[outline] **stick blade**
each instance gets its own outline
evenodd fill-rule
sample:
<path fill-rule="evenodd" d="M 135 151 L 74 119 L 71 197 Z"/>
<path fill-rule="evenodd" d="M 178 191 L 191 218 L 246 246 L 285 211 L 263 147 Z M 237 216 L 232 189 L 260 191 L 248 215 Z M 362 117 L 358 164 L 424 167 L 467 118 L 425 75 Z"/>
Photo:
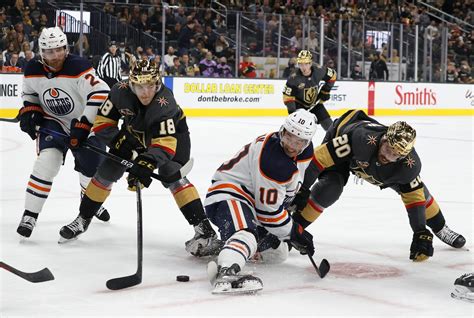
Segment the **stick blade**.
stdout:
<path fill-rule="evenodd" d="M 330 263 L 326 260 L 328 259 L 323 259 L 320 264 L 319 268 L 320 274 L 320 278 L 324 278 L 330 270 Z"/>
<path fill-rule="evenodd" d="M 106 282 L 106 285 L 108 289 L 113 290 L 119 290 L 127 288 L 132 287 L 141 283 L 142 282 L 142 278 L 141 276 L 137 274 L 133 274 L 133 275 L 122 277 L 111 279 Z"/>

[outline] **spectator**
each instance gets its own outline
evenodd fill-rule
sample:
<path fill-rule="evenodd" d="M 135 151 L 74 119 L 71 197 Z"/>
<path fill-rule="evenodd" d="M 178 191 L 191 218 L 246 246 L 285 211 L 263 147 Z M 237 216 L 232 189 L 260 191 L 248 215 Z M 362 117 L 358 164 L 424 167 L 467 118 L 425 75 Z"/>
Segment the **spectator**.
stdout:
<path fill-rule="evenodd" d="M 176 57 L 176 55 L 173 59 L 173 64 L 172 66 L 168 68 L 167 75 L 172 76 L 180 76 L 180 62 L 179 57 Z"/>
<path fill-rule="evenodd" d="M 447 71 L 446 82 L 451 83 L 457 83 L 458 81 L 458 74 L 454 63 L 453 62 L 449 62 L 447 67 Z"/>
<path fill-rule="evenodd" d="M 137 48 L 135 50 L 135 57 L 138 59 L 140 59 L 144 52 L 142 47 L 141 46 L 137 46 Z"/>
<path fill-rule="evenodd" d="M 36 60 L 36 57 L 33 51 L 29 50 L 25 51 L 25 67 L 27 63 L 32 60 Z"/>
<path fill-rule="evenodd" d="M 365 78 L 362 73 L 361 70 L 361 68 L 359 64 L 355 64 L 351 73 L 351 78 L 355 80 L 365 80 Z"/>
<path fill-rule="evenodd" d="M 287 79 L 289 76 L 297 70 L 296 63 L 296 59 L 295 57 L 291 57 L 288 62 L 288 66 L 284 69 L 283 76 L 283 78 Z"/>
<path fill-rule="evenodd" d="M 220 35 L 215 42 L 215 49 L 214 47 L 215 54 L 217 57 L 221 57 L 226 55 L 227 49 L 229 48 L 229 44 L 227 40 L 225 39 L 224 35 Z"/>
<path fill-rule="evenodd" d="M 303 47 L 303 42 L 302 31 L 301 29 L 297 29 L 295 32 L 294 36 L 290 39 L 290 46 L 298 51 L 302 49 Z"/>
<path fill-rule="evenodd" d="M 305 44 L 308 50 L 313 52 L 318 50 L 318 38 L 317 40 L 315 31 L 310 31 L 309 39 L 308 37 L 305 41 Z"/>
<path fill-rule="evenodd" d="M 174 58 L 176 57 L 175 52 L 175 50 L 173 46 L 169 46 L 167 52 L 167 53 L 164 57 L 164 61 L 165 67 L 166 69 L 172 67 L 174 63 Z"/>
<path fill-rule="evenodd" d="M 81 46 L 82 44 L 82 55 L 80 56 L 88 56 L 90 52 L 90 47 L 88 39 L 86 35 L 87 34 L 82 34 L 82 36 L 80 35 L 74 46 L 73 54 L 80 55 Z M 81 41 L 82 39 L 82 43 L 81 45 Z"/>
<path fill-rule="evenodd" d="M 191 47 L 191 42 L 189 41 L 193 38 L 194 32 L 195 24 L 194 20 L 189 20 L 186 25 L 181 31 L 178 38 L 178 46 L 180 49 L 180 54 L 182 49 L 184 51 L 187 50 Z"/>
<path fill-rule="evenodd" d="M 150 60 L 150 61 L 155 59 L 155 55 L 154 50 L 152 47 L 148 47 L 145 49 L 145 53 L 146 55 L 148 60 Z"/>
<path fill-rule="evenodd" d="M 244 55 L 243 60 L 244 61 L 240 63 L 239 68 L 239 72 L 241 77 L 252 78 L 256 78 L 256 66 L 251 60 L 250 56 L 246 55 Z"/>
<path fill-rule="evenodd" d="M 224 78 L 228 78 L 233 77 L 232 70 L 232 68 L 227 64 L 227 60 L 226 57 L 222 56 L 219 60 L 220 63 L 217 66 L 216 78 L 217 77 Z"/>
<path fill-rule="evenodd" d="M 182 76 L 198 76 L 200 75 L 200 71 L 198 66 L 190 61 L 189 55 L 187 54 L 183 54 L 182 57 L 182 62 L 180 66 L 179 73 Z"/>
<path fill-rule="evenodd" d="M 474 83 L 474 82 L 470 74 L 471 71 L 467 65 L 462 65 L 459 72 L 459 83 L 466 84 L 470 84 Z"/>
<path fill-rule="evenodd" d="M 216 61 L 213 60 L 213 55 L 211 51 L 207 51 L 204 59 L 201 60 L 199 66 L 200 72 L 202 76 L 208 77 L 212 77 L 216 76 L 216 74 L 217 68 L 216 70 L 217 65 Z"/>
<path fill-rule="evenodd" d="M 387 66 L 385 62 L 381 57 L 381 55 L 378 51 L 375 55 L 370 67 L 369 79 L 372 80 L 388 80 L 389 76 L 389 72 Z"/>
<path fill-rule="evenodd" d="M 19 58 L 19 54 L 17 53 L 12 53 L 10 59 L 5 62 L 4 65 L 4 66 L 9 67 L 8 70 L 10 72 L 22 72 L 25 66 L 25 64 L 24 60 Z"/>

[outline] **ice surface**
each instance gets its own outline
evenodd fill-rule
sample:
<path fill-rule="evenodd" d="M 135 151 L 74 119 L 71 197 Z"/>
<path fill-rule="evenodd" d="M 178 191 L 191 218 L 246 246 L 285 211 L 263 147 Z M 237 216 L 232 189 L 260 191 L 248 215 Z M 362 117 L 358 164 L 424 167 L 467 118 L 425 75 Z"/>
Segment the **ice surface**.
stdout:
<path fill-rule="evenodd" d="M 416 148 L 423 162 L 421 176 L 440 205 L 450 227 L 467 238 L 466 249 L 456 250 L 434 238 L 435 256 L 424 263 L 413 263 L 408 258 L 412 234 L 404 207 L 396 193 L 389 189 L 382 191 L 370 184 L 356 185 L 351 177 L 340 200 L 326 211 L 309 229 L 315 237 L 317 262 L 326 257 L 333 267 L 324 280 L 319 279 L 307 258 L 292 250 L 288 261 L 279 265 L 249 264 L 244 270 L 252 271 L 264 281 L 264 289 L 255 296 L 211 296 L 211 288 L 206 275 L 207 260 L 194 258 L 184 251 L 184 242 L 193 236 L 193 231 L 177 208 L 171 195 L 156 181 L 143 192 L 144 234 L 144 266 L 143 283 L 127 290 L 109 291 L 104 284 L 108 279 L 133 274 L 136 270 L 136 207 L 135 194 L 126 190 L 124 179 L 115 185 L 106 205 L 111 214 L 111 221 L 106 224 L 94 219 L 87 233 L 71 244 L 58 245 L 59 229 L 77 216 L 79 201 L 79 183 L 70 154 L 55 181 L 52 191 L 30 240 L 20 243 L 16 230 L 23 211 L 25 187 L 35 159 L 35 143 L 14 124 L 0 123 L 1 179 L 0 204 L 1 260 L 23 271 L 36 271 L 47 266 L 57 278 L 47 283 L 34 284 L 1 270 L 0 316 L 176 316 L 406 316 L 473 317 L 473 304 L 451 299 L 450 294 L 455 278 L 473 269 L 472 241 L 473 237 L 473 119 L 469 117 L 412 117 L 404 118 L 418 130 Z M 284 118 L 188 118 L 192 140 L 192 155 L 196 162 L 189 178 L 204 197 L 214 171 L 222 162 L 229 159 L 244 145 L 260 134 L 279 129 Z M 176 281 L 176 275 L 189 275 L 191 279 L 185 283 Z M 313 141 L 318 145 L 324 134 L 321 128 Z M 393 117 L 378 118 L 388 124 L 400 119 Z"/>

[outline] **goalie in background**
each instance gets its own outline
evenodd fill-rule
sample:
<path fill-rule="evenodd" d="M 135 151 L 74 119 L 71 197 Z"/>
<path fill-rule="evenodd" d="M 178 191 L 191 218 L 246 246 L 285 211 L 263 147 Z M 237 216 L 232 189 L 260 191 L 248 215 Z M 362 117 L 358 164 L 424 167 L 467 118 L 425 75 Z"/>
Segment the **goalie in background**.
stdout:
<path fill-rule="evenodd" d="M 263 135 L 246 145 L 231 159 L 220 166 L 212 179 L 212 184 L 208 191 L 205 202 L 206 213 L 211 221 L 218 227 L 224 246 L 218 257 L 217 262 L 208 263 L 208 272 L 214 294 L 229 293 L 253 293 L 263 288 L 263 283 L 258 277 L 242 274 L 241 271 L 248 260 L 252 258 L 257 251 L 257 244 L 268 231 L 279 241 L 272 247 L 284 255 L 288 253 L 288 244 L 280 242 L 286 240 L 303 254 L 313 255 L 314 247 L 311 234 L 306 231 L 298 224 L 293 222 L 286 208 L 293 199 L 303 179 L 305 170 L 308 166 L 313 155 L 313 147 L 311 141 L 316 131 L 316 119 L 314 115 L 304 110 L 298 110 L 287 117 L 279 132 L 274 132 Z"/>
<path fill-rule="evenodd" d="M 332 123 L 330 116 L 323 103 L 330 99 L 330 92 L 337 78 L 336 71 L 328 67 L 318 67 L 313 64 L 313 58 L 311 52 L 307 50 L 300 51 L 296 60 L 299 68 L 289 76 L 283 91 L 283 101 L 287 108 L 289 115 L 298 109 L 310 110 L 316 116 L 319 124 L 327 131 Z M 319 84 L 322 80 L 324 84 L 320 89 Z"/>
<path fill-rule="evenodd" d="M 454 285 L 454 289 L 452 293 L 451 292 L 451 297 L 458 299 L 463 300 L 470 302 L 474 302 L 474 273 L 468 273 L 461 276 L 455 280 Z"/>
<path fill-rule="evenodd" d="M 424 261 L 433 255 L 433 234 L 427 229 L 427 225 L 441 241 L 455 248 L 462 248 L 466 242 L 465 238 L 448 227 L 438 204 L 420 177 L 421 161 L 414 147 L 417 132 L 405 122 L 397 122 L 387 127 L 381 124 L 360 110 L 350 110 L 337 119 L 327 132 L 322 144 L 315 149 L 314 159 L 306 171 L 304 182 L 294 201 L 295 212 L 292 217 L 305 228 L 317 219 L 323 211 L 338 200 L 351 173 L 362 179 L 383 189 L 391 188 L 399 194 L 405 206 L 413 233 L 409 259 L 415 261 Z M 317 183 L 313 185 L 317 178 Z"/>
<path fill-rule="evenodd" d="M 185 114 L 177 103 L 171 90 L 162 83 L 159 68 L 155 61 L 141 59 L 133 63 L 128 81 L 120 81 L 114 85 L 106 101 L 100 108 L 92 129 L 94 135 L 105 142 L 110 148 L 110 153 L 126 160 L 133 160 L 134 165 L 129 170 L 128 180 L 129 190 L 135 191 L 136 179 L 146 188 L 152 183 L 151 174 L 157 168 L 160 175 L 170 176 L 190 159 L 191 142 Z M 222 246 L 206 215 L 197 190 L 186 176 L 179 180 L 169 183 L 161 182 L 171 192 L 182 214 L 195 231 L 194 237 L 185 243 L 186 250 L 194 256 L 216 255 Z M 86 191 L 79 208 L 80 213 L 75 220 L 60 230 L 60 242 L 75 239 L 87 230 L 94 214 L 110 194 L 113 183 L 118 181 L 127 169 L 119 163 L 107 158 L 99 167 Z M 119 128 L 119 120 L 124 121 Z M 134 159 L 134 153 L 139 155 Z"/>

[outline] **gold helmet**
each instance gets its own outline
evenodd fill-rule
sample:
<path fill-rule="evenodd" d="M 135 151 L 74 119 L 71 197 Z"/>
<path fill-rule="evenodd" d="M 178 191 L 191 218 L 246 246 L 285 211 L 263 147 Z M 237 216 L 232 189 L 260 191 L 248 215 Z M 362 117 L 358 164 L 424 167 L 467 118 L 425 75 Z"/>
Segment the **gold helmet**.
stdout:
<path fill-rule="evenodd" d="M 161 84 L 161 76 L 159 70 L 159 64 L 158 66 L 154 60 L 150 61 L 147 59 L 138 59 L 137 61 L 133 61 L 131 68 L 130 74 L 129 75 L 129 79 L 132 84 L 157 84 L 157 85 Z"/>
<path fill-rule="evenodd" d="M 400 156 L 404 157 L 408 155 L 411 151 L 413 149 L 416 138 L 416 131 L 409 125 L 403 121 L 398 121 L 387 128 L 386 138 L 390 147 L 396 151 Z"/>
<path fill-rule="evenodd" d="M 297 59 L 297 63 L 299 64 L 312 63 L 312 55 L 310 51 L 308 50 L 301 50 L 298 54 Z"/>

